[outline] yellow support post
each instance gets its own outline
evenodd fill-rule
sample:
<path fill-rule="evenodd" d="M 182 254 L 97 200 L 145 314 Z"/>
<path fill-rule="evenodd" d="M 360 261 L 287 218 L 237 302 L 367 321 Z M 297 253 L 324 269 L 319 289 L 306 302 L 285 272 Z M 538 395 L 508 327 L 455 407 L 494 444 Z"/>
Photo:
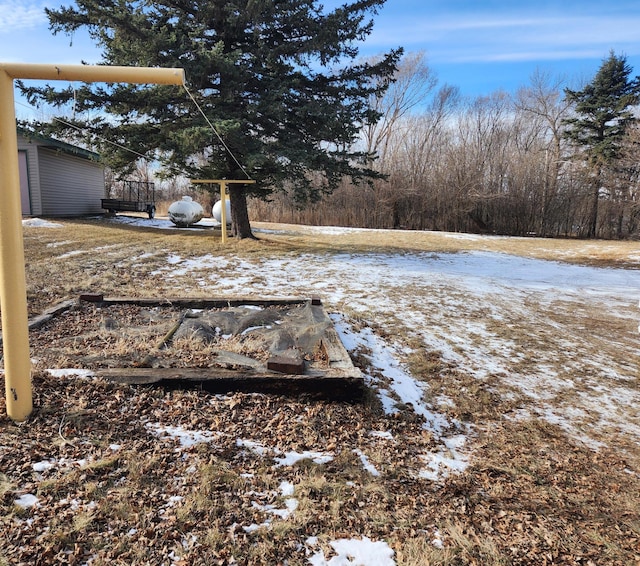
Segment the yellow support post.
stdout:
<path fill-rule="evenodd" d="M 227 240 L 226 219 L 226 199 L 227 195 L 226 188 L 227 184 L 255 184 L 255 180 L 207 180 L 191 180 L 190 183 L 211 184 L 220 184 L 221 216 L 221 242 L 225 244 Z"/>
<path fill-rule="evenodd" d="M 1 313 L 7 414 L 12 420 L 23 421 L 29 416 L 33 409 L 28 329 L 28 319 L 22 226 L 22 219 L 13 79 L 60 80 L 90 82 L 115 82 L 169 84 L 184 85 L 184 74 L 182 69 L 172 69 L 71 65 L 0 63 L 0 309 Z"/>
<path fill-rule="evenodd" d="M 226 200 L 227 196 L 226 189 L 226 182 L 221 180 L 220 184 L 221 206 L 221 240 L 223 244 L 226 244 L 227 237 L 227 233 L 226 210 Z"/>
<path fill-rule="evenodd" d="M 32 411 L 32 402 L 26 292 L 26 279 L 24 265 L 24 247 L 22 235 L 22 222 L 16 124 L 14 106 L 13 79 L 4 72 L 0 72 L 0 169 L 1 181 L 0 206 L 0 308 L 1 312 L 7 413 L 10 418 L 16 421 L 24 421 Z"/>

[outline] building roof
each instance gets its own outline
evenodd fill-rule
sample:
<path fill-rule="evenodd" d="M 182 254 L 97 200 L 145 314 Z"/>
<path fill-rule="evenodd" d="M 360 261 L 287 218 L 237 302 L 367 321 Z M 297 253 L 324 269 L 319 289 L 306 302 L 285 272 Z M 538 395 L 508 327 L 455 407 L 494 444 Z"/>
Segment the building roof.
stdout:
<path fill-rule="evenodd" d="M 98 153 L 82 148 L 73 145 L 32 131 L 22 127 L 18 127 L 17 132 L 30 142 L 32 141 L 36 142 L 39 146 L 57 150 L 62 152 L 95 161 L 100 161 L 100 156 Z"/>

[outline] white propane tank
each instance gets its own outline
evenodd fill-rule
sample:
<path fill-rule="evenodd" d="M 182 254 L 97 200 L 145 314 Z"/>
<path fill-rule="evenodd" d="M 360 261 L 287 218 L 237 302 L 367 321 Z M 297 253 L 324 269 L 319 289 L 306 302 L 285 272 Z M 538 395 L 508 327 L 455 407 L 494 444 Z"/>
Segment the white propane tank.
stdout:
<path fill-rule="evenodd" d="M 191 197 L 187 196 L 183 196 L 181 201 L 177 201 L 171 204 L 168 210 L 169 219 L 175 224 L 180 227 L 184 227 L 189 226 L 198 222 L 204 217 L 204 208 L 198 203 L 193 201 Z"/>
<path fill-rule="evenodd" d="M 221 215 L 222 209 L 221 200 L 217 200 L 212 209 L 212 215 L 215 220 L 220 224 L 222 220 Z M 225 220 L 227 225 L 232 225 L 231 216 L 231 207 L 229 199 L 225 199 L 226 205 L 226 216 Z"/>

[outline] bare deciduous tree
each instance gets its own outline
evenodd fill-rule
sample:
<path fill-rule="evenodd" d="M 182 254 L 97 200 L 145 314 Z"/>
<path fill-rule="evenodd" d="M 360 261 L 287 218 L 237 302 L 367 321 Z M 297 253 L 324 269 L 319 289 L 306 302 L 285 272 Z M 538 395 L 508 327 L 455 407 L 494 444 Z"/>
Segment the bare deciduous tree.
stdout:
<path fill-rule="evenodd" d="M 372 96 L 370 100 L 371 108 L 382 116 L 375 124 L 364 124 L 363 133 L 367 152 L 377 155 L 381 164 L 386 164 L 387 153 L 393 135 L 401 120 L 415 109 L 426 103 L 437 83 L 437 79 L 427 64 L 425 52 L 418 52 L 405 55 L 400 62 L 389 87 L 381 97 Z"/>
<path fill-rule="evenodd" d="M 409 92 L 406 100 L 397 92 L 386 101 L 384 118 L 378 128 L 365 130 L 368 149 L 376 149 L 382 157 L 378 166 L 388 175 L 388 181 L 377 181 L 372 188 L 363 189 L 345 183 L 332 197 L 304 210 L 295 210 L 286 200 L 273 204 L 273 209 L 253 209 L 262 219 L 321 224 L 338 224 L 376 228 L 432 229 L 440 230 L 550 236 L 585 236 L 593 232 L 593 176 L 587 162 L 571 158 L 571 149 L 564 135 L 565 121 L 574 108 L 563 95 L 563 81 L 539 71 L 532 75 L 530 84 L 520 89 L 514 98 L 503 92 L 461 103 L 456 88 L 429 86 L 427 98 L 411 107 Z M 640 226 L 640 126 L 626 131 L 619 158 L 602 168 L 600 179 L 607 190 L 599 195 L 600 205 L 594 235 L 607 238 L 639 237 Z"/>
<path fill-rule="evenodd" d="M 556 197 L 558 188 L 558 181 L 562 164 L 567 160 L 563 157 L 562 146 L 562 138 L 563 122 L 568 116 L 571 105 L 562 95 L 565 82 L 563 78 L 554 78 L 549 74 L 537 69 L 532 76 L 530 85 L 519 90 L 516 99 L 516 108 L 526 117 L 533 122 L 539 122 L 543 138 L 546 142 L 544 149 L 544 191 L 541 202 L 542 206 L 540 213 L 540 233 L 545 234 L 547 230 L 548 217 L 550 213 L 550 207 Z"/>

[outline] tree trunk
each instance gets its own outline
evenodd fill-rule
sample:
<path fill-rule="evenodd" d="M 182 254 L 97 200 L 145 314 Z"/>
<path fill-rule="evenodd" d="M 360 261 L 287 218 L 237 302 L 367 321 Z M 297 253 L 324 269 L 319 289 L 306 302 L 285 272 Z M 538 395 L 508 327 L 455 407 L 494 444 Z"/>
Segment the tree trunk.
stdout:
<path fill-rule="evenodd" d="M 251 229 L 248 213 L 246 195 L 245 190 L 243 185 L 236 184 L 232 184 L 227 186 L 229 187 L 229 194 L 231 209 L 232 229 L 232 233 L 236 238 L 241 239 L 250 238 L 255 239 Z"/>
<path fill-rule="evenodd" d="M 592 197 L 591 208 L 588 221 L 589 222 L 588 229 L 587 238 L 596 238 L 599 203 L 599 198 L 602 175 L 601 167 L 598 167 L 595 182 L 595 186 L 593 190 Z"/>

